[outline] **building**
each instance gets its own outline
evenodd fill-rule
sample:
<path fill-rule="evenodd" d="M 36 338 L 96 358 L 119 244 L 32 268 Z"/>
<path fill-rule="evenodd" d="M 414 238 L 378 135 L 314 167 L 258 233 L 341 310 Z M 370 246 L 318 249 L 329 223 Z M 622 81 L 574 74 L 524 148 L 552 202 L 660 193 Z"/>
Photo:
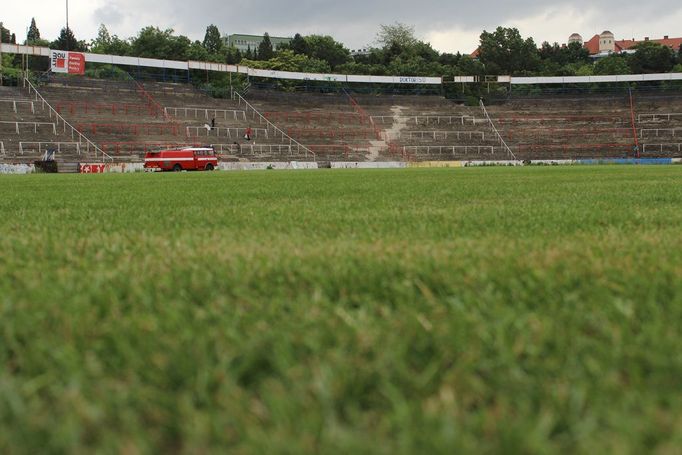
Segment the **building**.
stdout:
<path fill-rule="evenodd" d="M 257 50 L 264 37 L 263 35 L 233 34 L 232 35 L 224 36 L 223 39 L 224 43 L 229 47 L 234 47 L 244 54 L 249 48 L 252 52 Z M 269 36 L 270 40 L 273 46 L 273 50 L 277 50 L 277 48 L 283 44 L 289 44 L 293 38 Z"/>
<path fill-rule="evenodd" d="M 362 48 L 360 49 L 354 49 L 350 50 L 350 52 L 351 56 L 355 57 L 356 56 L 367 56 L 371 54 L 371 50 L 366 48 Z"/>
<path fill-rule="evenodd" d="M 668 47 L 674 52 L 677 53 L 682 45 L 682 38 L 671 38 L 667 35 L 660 39 L 651 40 L 648 36 L 641 40 L 636 40 L 633 38 L 630 40 L 616 40 L 613 33 L 609 31 L 605 31 L 600 34 L 596 34 L 589 40 L 583 43 L 584 46 L 593 58 L 599 58 L 614 53 L 633 53 L 635 46 L 644 42 L 655 42 Z M 573 34 L 569 39 L 569 43 L 577 40 L 578 34 Z"/>

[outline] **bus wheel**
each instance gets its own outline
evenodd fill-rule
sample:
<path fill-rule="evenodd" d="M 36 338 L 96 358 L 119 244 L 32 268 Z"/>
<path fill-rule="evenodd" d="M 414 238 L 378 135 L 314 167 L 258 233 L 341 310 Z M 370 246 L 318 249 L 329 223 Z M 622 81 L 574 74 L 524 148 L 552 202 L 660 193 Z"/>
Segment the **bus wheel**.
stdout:
<path fill-rule="evenodd" d="M 173 167 L 173 171 L 175 172 L 179 172 L 183 169 L 182 168 L 180 164 L 175 164 Z"/>
<path fill-rule="evenodd" d="M 205 168 L 206 171 L 212 171 L 214 168 L 214 166 L 210 163 L 208 163 Z"/>

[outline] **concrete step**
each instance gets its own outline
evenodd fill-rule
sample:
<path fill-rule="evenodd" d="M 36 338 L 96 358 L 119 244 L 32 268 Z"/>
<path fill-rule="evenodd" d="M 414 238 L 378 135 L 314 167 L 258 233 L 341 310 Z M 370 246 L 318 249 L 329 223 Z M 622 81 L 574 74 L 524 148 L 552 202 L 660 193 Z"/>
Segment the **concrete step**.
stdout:
<path fill-rule="evenodd" d="M 59 162 L 57 166 L 58 172 L 59 173 L 78 173 L 79 171 L 79 163 L 75 162 Z"/>

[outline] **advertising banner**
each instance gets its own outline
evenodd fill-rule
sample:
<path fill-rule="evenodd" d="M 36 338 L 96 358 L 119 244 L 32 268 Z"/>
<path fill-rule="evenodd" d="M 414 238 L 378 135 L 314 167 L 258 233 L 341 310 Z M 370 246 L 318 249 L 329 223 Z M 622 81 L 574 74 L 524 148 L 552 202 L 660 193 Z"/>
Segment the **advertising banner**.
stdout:
<path fill-rule="evenodd" d="M 57 73 L 78 74 L 83 75 L 85 70 L 85 56 L 81 53 L 56 50 L 51 50 L 50 53 L 51 71 Z"/>

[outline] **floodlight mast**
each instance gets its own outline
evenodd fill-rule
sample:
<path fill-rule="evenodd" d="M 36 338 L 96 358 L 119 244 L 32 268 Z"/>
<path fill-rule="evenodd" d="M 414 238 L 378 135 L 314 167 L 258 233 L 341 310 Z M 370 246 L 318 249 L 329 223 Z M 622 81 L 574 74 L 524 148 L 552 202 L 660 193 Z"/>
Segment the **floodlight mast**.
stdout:
<path fill-rule="evenodd" d="M 64 50 L 68 51 L 69 44 L 68 41 L 69 24 L 68 21 L 68 0 L 64 0 L 66 1 L 66 31 L 67 39 L 65 40 L 66 42 L 66 49 Z"/>

